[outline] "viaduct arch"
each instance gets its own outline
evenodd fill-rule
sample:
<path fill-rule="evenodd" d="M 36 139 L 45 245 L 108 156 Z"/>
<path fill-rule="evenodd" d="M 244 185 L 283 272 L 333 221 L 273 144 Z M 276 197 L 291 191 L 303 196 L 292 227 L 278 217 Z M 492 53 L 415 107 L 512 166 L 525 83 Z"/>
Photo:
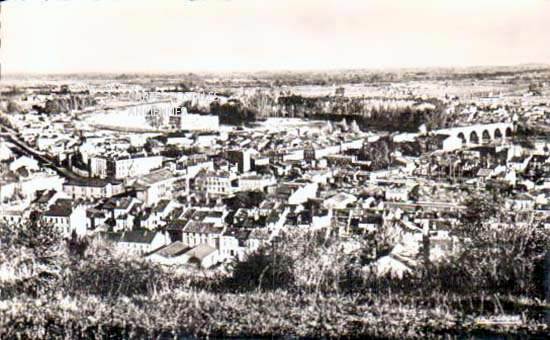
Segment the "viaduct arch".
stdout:
<path fill-rule="evenodd" d="M 515 127 L 513 123 L 494 123 L 490 124 L 480 124 L 469 126 L 444 129 L 433 131 L 438 134 L 444 134 L 456 137 L 462 139 L 463 143 L 468 144 L 484 144 L 493 141 L 497 141 L 512 136 L 515 130 Z"/>

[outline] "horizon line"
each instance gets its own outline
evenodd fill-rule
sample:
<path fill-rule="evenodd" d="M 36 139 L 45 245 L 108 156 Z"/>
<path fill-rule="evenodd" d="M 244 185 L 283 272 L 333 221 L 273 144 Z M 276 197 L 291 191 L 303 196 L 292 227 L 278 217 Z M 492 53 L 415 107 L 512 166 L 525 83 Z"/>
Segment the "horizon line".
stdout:
<path fill-rule="evenodd" d="M 2 72 L 2 77 L 11 76 L 51 76 L 74 75 L 82 74 L 83 75 L 167 75 L 190 74 L 234 74 L 277 73 L 308 73 L 331 72 L 348 72 L 352 71 L 371 72 L 394 72 L 414 70 L 464 70 L 482 68 L 503 68 L 526 67 L 537 67 L 550 68 L 550 62 L 527 62 L 529 63 L 507 64 L 485 64 L 467 65 L 415 66 L 405 66 L 401 67 L 397 66 L 387 67 L 349 67 L 313 69 L 301 68 L 278 69 L 222 70 L 208 69 L 160 71 L 139 71 L 135 70 L 107 71 L 64 71 L 42 72 L 24 71 L 6 72 Z"/>

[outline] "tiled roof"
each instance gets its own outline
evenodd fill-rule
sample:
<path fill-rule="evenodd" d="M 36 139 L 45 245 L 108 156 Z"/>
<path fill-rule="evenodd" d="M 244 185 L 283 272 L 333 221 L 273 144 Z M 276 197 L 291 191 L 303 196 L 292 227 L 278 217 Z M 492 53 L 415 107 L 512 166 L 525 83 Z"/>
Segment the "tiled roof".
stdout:
<path fill-rule="evenodd" d="M 160 200 L 154 208 L 153 207 L 154 212 L 163 212 L 168 206 L 170 202 L 170 200 Z"/>
<path fill-rule="evenodd" d="M 127 197 L 125 197 L 116 202 L 116 209 L 127 209 L 130 205 L 132 203 L 132 199 Z"/>
<path fill-rule="evenodd" d="M 105 232 L 101 232 L 100 234 L 101 238 L 107 241 L 116 242 L 120 241 L 122 234 L 123 233 Z"/>
<path fill-rule="evenodd" d="M 208 256 L 216 251 L 216 249 L 206 244 L 201 244 L 185 253 L 185 255 L 189 256 L 191 258 L 195 258 L 201 260 L 202 260 Z"/>
<path fill-rule="evenodd" d="M 264 240 L 268 240 L 270 235 L 268 231 L 263 229 L 256 229 L 252 230 L 249 236 L 249 238 L 254 239 Z"/>
<path fill-rule="evenodd" d="M 151 243 L 157 233 L 156 232 L 148 231 L 143 231 L 139 230 L 141 231 L 128 231 L 123 233 L 120 241 L 122 242 L 133 243 Z"/>
<path fill-rule="evenodd" d="M 143 176 L 139 179 L 139 183 L 147 186 L 150 185 L 166 180 L 170 179 L 174 177 L 169 169 L 163 169 Z"/>
<path fill-rule="evenodd" d="M 190 221 L 187 225 L 183 231 L 187 233 L 191 233 L 212 234 L 221 234 L 223 230 L 223 228 L 219 228 L 215 227 L 213 223 L 205 223 L 194 221 Z"/>
<path fill-rule="evenodd" d="M 62 217 L 66 217 L 71 215 L 73 211 L 72 207 L 73 203 L 72 200 L 68 199 L 58 199 L 49 209 L 44 215 L 47 216 Z"/>
<path fill-rule="evenodd" d="M 183 230 L 188 223 L 189 221 L 186 219 L 175 219 L 177 220 L 173 220 L 168 223 L 167 228 L 169 230 Z"/>
<path fill-rule="evenodd" d="M 66 183 L 63 185 L 72 186 L 93 187 L 105 187 L 109 182 L 105 180 L 99 179 L 89 178 L 91 179 L 79 180 L 70 180 Z"/>
<path fill-rule="evenodd" d="M 186 245 L 179 241 L 170 244 L 166 246 L 161 248 L 153 253 L 151 255 L 155 254 L 164 257 L 169 258 L 178 256 L 183 254 L 189 250 L 190 248 Z"/>
<path fill-rule="evenodd" d="M 56 193 L 56 191 L 54 190 L 48 190 L 44 192 L 43 192 L 36 201 L 38 203 L 47 203 Z"/>

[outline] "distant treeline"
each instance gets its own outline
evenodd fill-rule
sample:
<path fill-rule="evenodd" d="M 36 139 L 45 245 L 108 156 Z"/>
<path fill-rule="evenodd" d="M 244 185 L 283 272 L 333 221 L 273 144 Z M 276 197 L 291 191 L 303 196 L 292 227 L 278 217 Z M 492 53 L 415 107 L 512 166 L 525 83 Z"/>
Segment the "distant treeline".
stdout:
<path fill-rule="evenodd" d="M 419 126 L 426 122 L 423 114 L 406 109 L 392 115 L 373 117 L 369 117 L 353 114 L 318 114 L 308 115 L 307 118 L 318 120 L 334 121 L 335 122 L 345 119 L 348 124 L 355 120 L 362 131 L 370 130 L 385 131 L 391 131 L 414 132 L 418 131 Z"/>
<path fill-rule="evenodd" d="M 388 131 L 416 132 L 421 125 L 425 124 L 430 129 L 445 127 L 448 118 L 444 113 L 444 104 L 439 100 L 434 98 L 427 100 L 410 101 L 414 104 L 400 105 L 385 105 L 373 106 L 368 103 L 363 102 L 361 98 L 335 97 L 305 97 L 297 95 L 281 96 L 276 100 L 270 97 L 262 101 L 263 105 L 256 105 L 260 100 L 251 100 L 248 105 L 237 99 L 232 99 L 223 104 L 216 101 L 211 103 L 208 110 L 197 106 L 192 106 L 190 102 L 182 104 L 190 112 L 205 114 L 213 114 L 218 116 L 221 124 L 232 125 L 242 125 L 270 117 L 292 117 L 340 122 L 344 119 L 350 124 L 354 120 L 363 131 L 370 129 Z M 422 107 L 421 104 L 431 104 L 431 108 Z"/>
<path fill-rule="evenodd" d="M 230 79 L 219 79 L 215 82 L 209 81 L 209 85 L 248 87 L 297 86 L 315 85 L 320 86 L 328 86 L 346 84 L 375 84 L 413 81 L 434 80 L 442 81 L 447 80 L 488 80 L 503 77 L 530 77 L 540 73 L 550 73 L 550 67 L 517 67 L 454 69 L 412 70 L 399 70 L 383 72 L 376 72 L 365 70 L 352 70 L 333 72 L 275 72 L 252 74 L 243 74 L 237 84 Z"/>
<path fill-rule="evenodd" d="M 229 125 L 242 125 L 257 121 L 257 111 L 247 107 L 240 101 L 235 99 L 231 99 L 226 103 L 222 104 L 217 101 L 212 102 L 207 110 L 198 106 L 193 106 L 190 101 L 184 102 L 182 106 L 186 108 L 188 112 L 202 114 L 212 114 L 218 116 L 220 124 Z"/>
<path fill-rule="evenodd" d="M 44 106 L 38 105 L 33 105 L 33 110 L 35 110 L 39 113 L 53 114 L 64 113 L 68 112 L 72 110 L 81 110 L 87 107 L 97 105 L 96 101 L 93 97 L 89 96 L 78 96 L 72 95 L 66 99 L 66 97 L 60 98 L 50 99 L 45 102 Z"/>
<path fill-rule="evenodd" d="M 503 77 L 519 77 L 526 76 L 530 77 L 538 73 L 550 73 L 550 68 L 546 67 L 526 68 L 506 68 L 468 69 L 464 70 L 458 69 L 440 69 L 416 71 L 412 70 L 399 70 L 383 72 L 377 72 L 362 70 L 353 70 L 337 72 L 274 72 L 258 74 L 243 74 L 237 84 L 231 79 L 221 79 L 217 78 L 215 82 L 210 80 L 202 84 L 230 87 L 264 87 L 295 86 L 327 86 L 347 84 L 369 84 L 374 85 L 387 83 L 435 80 L 439 81 L 468 80 L 488 80 Z"/>
<path fill-rule="evenodd" d="M 225 104 L 220 104 L 219 102 L 215 102 L 211 103 L 210 108 L 211 113 L 217 115 L 219 119 L 220 124 L 233 125 L 240 125 L 248 123 L 255 121 L 258 113 L 249 108 L 244 106 L 240 101 L 231 101 Z"/>
<path fill-rule="evenodd" d="M 442 127 L 445 123 L 445 117 L 443 113 L 444 104 L 435 98 L 425 101 L 416 99 L 412 105 L 382 105 L 374 106 L 360 98 L 336 97 L 305 97 L 292 95 L 285 97 L 279 97 L 277 101 L 278 109 L 274 115 L 334 121 L 340 121 L 344 119 L 349 122 L 355 120 L 362 130 L 371 129 L 397 131 L 417 131 L 419 126 L 424 124 L 433 129 Z M 423 103 L 432 105 L 434 109 L 418 106 Z"/>

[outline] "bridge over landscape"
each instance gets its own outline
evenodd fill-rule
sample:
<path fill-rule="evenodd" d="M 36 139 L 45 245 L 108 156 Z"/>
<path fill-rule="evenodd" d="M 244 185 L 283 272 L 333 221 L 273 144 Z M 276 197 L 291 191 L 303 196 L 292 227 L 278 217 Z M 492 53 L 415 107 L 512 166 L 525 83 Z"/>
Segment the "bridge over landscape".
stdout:
<path fill-rule="evenodd" d="M 512 135 L 515 130 L 514 124 L 510 122 L 500 122 L 502 123 L 480 124 L 470 126 L 442 129 L 434 131 L 435 133 L 448 135 L 460 138 L 466 144 L 477 144 L 488 143 L 492 141 L 497 141 Z"/>

